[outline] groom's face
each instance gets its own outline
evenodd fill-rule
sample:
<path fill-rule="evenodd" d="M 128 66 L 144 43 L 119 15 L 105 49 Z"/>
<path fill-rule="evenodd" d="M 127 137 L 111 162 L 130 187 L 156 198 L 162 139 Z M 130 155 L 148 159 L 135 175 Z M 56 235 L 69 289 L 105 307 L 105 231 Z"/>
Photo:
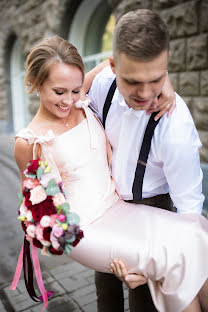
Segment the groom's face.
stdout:
<path fill-rule="evenodd" d="M 154 99 L 160 95 L 162 88 L 166 78 L 166 74 L 168 62 L 168 51 L 166 50 L 161 53 L 161 54 L 150 61 L 143 61 L 135 59 L 128 57 L 125 53 L 120 53 L 116 58 L 116 62 L 112 58 L 110 61 L 111 67 L 113 71 L 116 75 L 117 84 L 119 91 L 124 98 L 128 106 L 136 110 L 148 110 L 153 103 Z"/>

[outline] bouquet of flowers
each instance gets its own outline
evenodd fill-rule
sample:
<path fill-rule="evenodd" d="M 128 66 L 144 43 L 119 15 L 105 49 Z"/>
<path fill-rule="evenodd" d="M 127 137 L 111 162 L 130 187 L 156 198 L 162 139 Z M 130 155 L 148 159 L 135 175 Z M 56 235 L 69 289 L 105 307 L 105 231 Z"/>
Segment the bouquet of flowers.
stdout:
<path fill-rule="evenodd" d="M 18 218 L 21 222 L 27 240 L 32 243 L 36 247 L 42 249 L 41 254 L 46 255 L 54 255 L 69 254 L 74 246 L 76 246 L 83 237 L 83 233 L 79 226 L 79 219 L 78 215 L 69 211 L 70 207 L 66 200 L 66 196 L 62 187 L 62 182 L 57 183 L 55 176 L 51 173 L 51 169 L 47 161 L 41 161 L 40 159 L 30 160 L 24 173 L 26 178 L 23 182 L 23 190 L 21 194 L 19 194 L 19 201 Z"/>

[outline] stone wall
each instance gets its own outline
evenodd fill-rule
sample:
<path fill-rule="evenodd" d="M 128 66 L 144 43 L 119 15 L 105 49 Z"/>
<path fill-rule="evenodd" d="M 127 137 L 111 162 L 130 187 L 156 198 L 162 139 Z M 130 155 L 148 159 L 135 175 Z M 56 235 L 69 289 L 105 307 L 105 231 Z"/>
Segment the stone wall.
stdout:
<path fill-rule="evenodd" d="M 208 24 L 207 20 L 208 16 L 208 0 L 202 0 L 201 1 L 195 0 L 190 1 L 176 0 L 122 0 L 124 1 L 109 0 L 115 8 L 115 14 L 117 18 L 131 9 L 146 8 L 158 12 L 167 24 L 171 35 L 170 50 L 169 75 L 174 86 L 176 92 L 180 94 L 186 102 L 192 114 L 202 142 L 203 146 L 201 150 L 201 162 L 208 162 Z"/>
<path fill-rule="evenodd" d="M 107 0 L 112 7 L 114 13 L 117 19 L 123 14 L 132 9 L 143 8 L 151 9 L 160 13 L 168 25 L 171 34 L 169 71 L 171 80 L 176 91 L 185 99 L 195 121 L 203 146 L 201 150 L 201 158 L 202 162 L 208 162 L 208 25 L 207 21 L 208 11 L 208 0 L 138 0 Z M 12 41 L 15 36 L 19 38 L 24 55 L 27 54 L 31 46 L 43 37 L 54 34 L 65 36 L 70 25 L 74 12 L 81 2 L 81 0 L 35 0 L 1 0 L 0 23 L 0 133 L 1 131 L 1 125 L 5 125 L 9 117 L 8 101 L 9 103 L 8 87 L 10 82 L 6 73 L 6 70 L 9 64 L 5 63 L 5 54 L 9 53 L 9 49 Z M 30 101 L 30 110 L 33 114 L 37 106 L 34 96 Z"/>

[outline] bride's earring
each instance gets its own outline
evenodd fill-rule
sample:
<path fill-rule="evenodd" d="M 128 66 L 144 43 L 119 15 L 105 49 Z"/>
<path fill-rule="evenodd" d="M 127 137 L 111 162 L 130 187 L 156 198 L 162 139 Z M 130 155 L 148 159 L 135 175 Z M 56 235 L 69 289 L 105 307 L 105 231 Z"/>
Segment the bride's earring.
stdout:
<path fill-rule="evenodd" d="M 38 98 L 40 94 L 38 90 L 37 90 L 36 95 Z"/>

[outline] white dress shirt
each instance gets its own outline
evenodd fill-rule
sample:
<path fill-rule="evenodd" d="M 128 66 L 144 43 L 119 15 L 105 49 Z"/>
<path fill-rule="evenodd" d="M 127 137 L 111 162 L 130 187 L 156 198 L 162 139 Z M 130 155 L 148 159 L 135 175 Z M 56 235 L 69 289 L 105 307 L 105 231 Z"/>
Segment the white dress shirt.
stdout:
<path fill-rule="evenodd" d="M 204 199 L 202 192 L 202 172 L 200 165 L 199 148 L 202 146 L 192 118 L 190 113 L 185 103 L 180 96 L 176 94 L 176 107 L 168 119 L 166 115 L 161 118 L 155 129 L 152 141 L 143 182 L 142 198 L 149 198 L 161 194 L 165 194 L 169 192 L 178 212 L 184 213 L 188 212 L 201 213 Z M 145 130 L 150 116 L 144 111 L 137 111 L 128 107 L 123 97 L 119 92 L 117 87 L 112 100 L 112 103 L 107 116 L 105 129 L 113 151 L 112 164 L 112 174 L 116 182 L 118 191 L 124 200 L 129 200 L 133 198 L 132 189 L 137 162 Z M 91 107 L 101 121 L 102 121 L 103 106 L 109 89 L 115 77 L 110 67 L 106 67 L 96 76 L 90 89 L 89 96 L 91 103 Z"/>

